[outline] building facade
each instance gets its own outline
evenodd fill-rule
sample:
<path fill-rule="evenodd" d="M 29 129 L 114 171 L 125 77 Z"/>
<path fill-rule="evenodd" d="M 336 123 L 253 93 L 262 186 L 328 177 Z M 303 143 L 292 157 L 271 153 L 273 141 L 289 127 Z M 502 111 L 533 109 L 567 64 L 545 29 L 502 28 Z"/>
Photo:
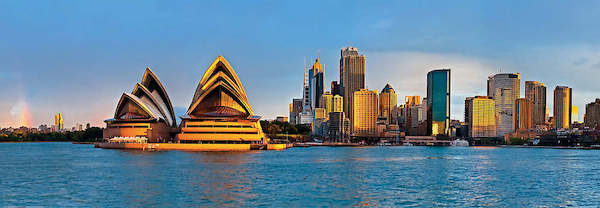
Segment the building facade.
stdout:
<path fill-rule="evenodd" d="M 566 86 L 557 86 L 554 91 L 554 112 L 553 116 L 554 122 L 554 128 L 559 129 L 568 129 L 571 123 L 572 103 L 572 89 Z"/>
<path fill-rule="evenodd" d="M 352 135 L 358 137 L 375 137 L 377 134 L 377 118 L 378 112 L 377 91 L 372 91 L 365 89 L 361 89 L 358 91 L 354 92 L 353 107 L 353 115 L 354 115 L 352 123 Z"/>
<path fill-rule="evenodd" d="M 451 76 L 450 69 L 440 69 L 431 71 L 427 75 L 427 134 L 433 136 L 441 134 L 442 135 L 449 135 L 450 113 L 450 88 L 451 84 L 450 81 Z"/>
<path fill-rule="evenodd" d="M 332 112 L 343 112 L 343 97 L 339 95 L 335 95 L 333 98 L 333 106 Z"/>
<path fill-rule="evenodd" d="M 329 117 L 329 112 L 332 112 L 333 110 L 333 95 L 328 91 L 326 91 L 321 97 L 319 106 L 325 109 L 325 116 L 327 120 Z"/>
<path fill-rule="evenodd" d="M 299 115 L 302 111 L 303 104 L 302 106 L 303 100 L 301 99 L 295 99 L 297 98 L 293 99 L 291 104 L 290 105 L 290 111 L 289 120 L 291 124 L 299 124 L 300 122 Z"/>
<path fill-rule="evenodd" d="M 475 97 L 467 97 L 465 100 L 465 123 L 468 127 L 468 136 L 473 138 L 496 137 L 496 130 L 495 105 L 494 101 L 491 97 L 485 96 L 477 96 Z"/>
<path fill-rule="evenodd" d="M 514 109 L 514 127 L 515 131 L 523 130 L 527 130 L 534 129 L 533 120 L 533 103 L 530 99 L 526 98 L 519 98 L 515 100 Z"/>
<path fill-rule="evenodd" d="M 54 116 L 54 124 L 56 127 L 57 131 L 62 131 L 64 128 L 64 120 L 61 113 L 59 113 Z"/>
<path fill-rule="evenodd" d="M 584 118 L 584 123 L 586 127 L 595 128 L 600 125 L 600 99 L 596 98 L 595 101 L 588 104 L 586 106 Z"/>
<path fill-rule="evenodd" d="M 387 84 L 382 90 L 379 95 L 379 116 L 385 119 L 385 123 L 388 124 L 393 124 L 397 123 L 393 120 L 393 110 L 397 105 L 397 96 L 394 90 L 390 84 Z"/>
<path fill-rule="evenodd" d="M 503 73 L 490 76 L 488 79 L 488 87 L 487 85 L 488 96 L 493 98 L 495 102 L 495 111 L 497 120 L 496 124 L 497 128 L 496 132 L 498 137 L 502 137 L 506 134 L 514 131 L 514 121 L 513 117 L 514 103 L 517 98 L 520 98 L 520 73 Z"/>
<path fill-rule="evenodd" d="M 311 79 L 310 83 L 311 101 L 312 101 L 311 106 L 314 108 L 319 108 L 323 106 L 321 106 L 321 102 L 320 100 L 324 92 L 324 69 L 321 63 L 320 62 L 320 58 L 319 60 L 318 56 L 309 73 L 310 74 L 312 75 L 310 79 Z"/>
<path fill-rule="evenodd" d="M 525 81 L 525 98 L 526 98 L 532 101 L 533 108 L 532 109 L 532 119 L 533 125 L 544 125 L 546 122 L 546 92 L 547 91 L 546 87 L 543 83 L 535 81 Z"/>
<path fill-rule="evenodd" d="M 353 98 L 354 92 L 359 90 L 365 88 L 365 56 L 358 53 L 358 49 L 353 47 L 347 47 L 341 49 L 340 58 L 340 83 L 342 86 L 344 111 L 346 115 L 352 123 L 354 120 L 353 117 Z M 351 123 L 351 127 L 353 126 Z"/>

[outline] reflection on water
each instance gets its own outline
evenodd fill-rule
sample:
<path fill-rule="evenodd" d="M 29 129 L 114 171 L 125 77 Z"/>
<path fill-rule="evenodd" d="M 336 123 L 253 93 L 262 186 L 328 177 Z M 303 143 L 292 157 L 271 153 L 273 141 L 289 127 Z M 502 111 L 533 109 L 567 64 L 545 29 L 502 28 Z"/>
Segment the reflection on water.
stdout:
<path fill-rule="evenodd" d="M 379 147 L 355 148 L 333 148 L 329 147 L 295 148 L 283 151 L 228 152 L 188 152 L 176 151 L 154 152 L 95 149 L 89 145 L 74 145 L 67 143 L 45 143 L 41 144 L 0 144 L 2 175 L 0 179 L 0 206 L 32 206 L 43 205 L 52 207 L 75 206 L 114 207 L 168 207 L 201 206 L 224 207 L 255 207 L 259 206 L 282 207 L 307 207 L 324 206 L 347 207 L 413 206 L 420 207 L 479 207 L 483 206 L 520 207 L 600 206 L 600 191 L 598 187 L 600 164 L 600 151 L 506 148 Z"/>

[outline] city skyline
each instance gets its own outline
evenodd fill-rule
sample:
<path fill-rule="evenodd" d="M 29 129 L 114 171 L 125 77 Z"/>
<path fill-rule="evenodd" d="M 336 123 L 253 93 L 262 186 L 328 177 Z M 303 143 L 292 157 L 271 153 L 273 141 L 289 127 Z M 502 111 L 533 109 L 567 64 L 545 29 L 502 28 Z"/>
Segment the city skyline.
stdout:
<path fill-rule="evenodd" d="M 172 98 L 177 117 L 185 113 L 193 86 L 200 80 L 202 70 L 207 68 L 206 61 L 217 55 L 225 55 L 233 64 L 249 92 L 248 97 L 257 114 L 273 120 L 277 115 L 287 115 L 290 99 L 301 96 L 303 59 L 312 60 L 319 56 L 325 70 L 324 85 L 339 78 L 339 49 L 348 46 L 356 47 L 365 57 L 365 88 L 378 89 L 388 83 L 393 86 L 399 98 L 410 95 L 426 96 L 426 73 L 439 68 L 452 68 L 451 119 L 463 120 L 464 102 L 465 97 L 485 94 L 485 79 L 502 69 L 503 73 L 521 73 L 521 95 L 524 95 L 524 82 L 532 80 L 544 83 L 547 87 L 547 108 L 553 110 L 553 88 L 561 84 L 573 88 L 573 104 L 583 109 L 598 96 L 593 78 L 600 74 L 599 42 L 596 38 L 600 30 L 594 27 L 595 12 L 580 12 L 586 8 L 596 8 L 590 2 L 564 7 L 565 2 L 549 2 L 543 6 L 522 2 L 470 2 L 457 5 L 447 2 L 423 6 L 417 3 L 404 3 L 400 6 L 358 4 L 337 8 L 337 3 L 327 1 L 313 11 L 310 4 L 295 5 L 259 2 L 248 5 L 240 2 L 227 9 L 218 3 L 190 5 L 174 4 L 165 5 L 160 2 L 125 3 L 124 8 L 113 8 L 88 2 L 76 4 L 41 2 L 38 6 L 19 2 L 2 2 L 0 8 L 1 19 L 0 26 L 9 30 L 0 41 L 0 81 L 10 84 L 0 90 L 7 97 L 0 102 L 0 127 L 36 126 L 53 123 L 53 115 L 60 112 L 64 117 L 64 126 L 70 127 L 80 123 L 91 123 L 95 126 L 103 126 L 102 120 L 110 117 L 118 100 L 113 93 L 133 87 L 131 83 L 137 80 L 146 66 L 152 68 L 162 80 Z M 295 14 L 282 15 L 298 6 L 315 13 L 302 21 Z M 357 21 L 348 23 L 340 16 L 349 10 L 363 14 Z M 243 15 L 233 15 L 249 6 L 260 9 L 248 19 Z M 193 22 L 210 16 L 215 17 L 231 16 L 218 22 Z M 282 16 L 281 20 L 272 20 L 272 16 L 257 14 L 268 9 Z M 217 28 L 213 33 L 198 35 L 205 31 L 192 28 Z M 389 8 L 407 9 L 404 15 L 397 14 Z M 129 14 L 131 10 L 142 11 L 144 18 Z M 243 31 L 248 32 L 241 39 L 229 34 L 238 34 Z M 308 29 L 284 23 L 306 24 Z M 499 8 L 511 9 L 511 13 L 505 14 Z M 498 27 L 492 28 L 485 26 L 494 22 Z M 581 110 L 578 117 L 582 119 L 585 111 Z M 333 27 L 322 29 L 319 24 Z M 237 29 L 250 21 L 254 23 Z M 226 12 L 218 16 L 216 10 Z M 557 14 L 550 11 L 562 10 Z"/>

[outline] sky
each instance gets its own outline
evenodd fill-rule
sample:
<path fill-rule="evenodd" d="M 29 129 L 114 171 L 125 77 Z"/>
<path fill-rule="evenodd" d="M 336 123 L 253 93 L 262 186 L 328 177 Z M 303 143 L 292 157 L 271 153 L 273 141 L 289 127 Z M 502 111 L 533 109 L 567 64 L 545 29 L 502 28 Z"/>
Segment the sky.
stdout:
<path fill-rule="evenodd" d="M 388 82 L 393 86 L 402 104 L 405 95 L 426 95 L 426 73 L 433 69 L 448 68 L 452 70 L 451 119 L 463 120 L 464 97 L 486 94 L 486 77 L 498 72 L 521 72 L 522 98 L 524 94 L 524 81 L 531 80 L 541 81 L 547 85 L 547 102 L 552 116 L 553 88 L 558 85 L 573 87 L 573 102 L 579 109 L 579 116 L 582 121 L 585 105 L 600 96 L 597 82 L 600 71 L 600 1 L 333 1 L 150 1 L 40 1 L 2 0 L 0 4 L 0 114 L 0 128 L 52 124 L 54 113 L 62 112 L 67 128 L 79 123 L 104 126 L 103 121 L 113 115 L 120 95 L 131 90 L 141 80 L 145 67 L 149 67 L 158 75 L 178 112 L 184 112 L 189 106 L 195 89 L 205 70 L 217 56 L 222 55 L 230 62 L 243 84 L 250 103 L 256 114 L 270 120 L 279 115 L 287 115 L 292 98 L 301 98 L 304 62 L 313 62 L 318 54 L 325 69 L 325 85 L 328 89 L 332 80 L 339 80 L 339 49 L 350 45 L 366 56 L 366 87 L 380 91 Z"/>

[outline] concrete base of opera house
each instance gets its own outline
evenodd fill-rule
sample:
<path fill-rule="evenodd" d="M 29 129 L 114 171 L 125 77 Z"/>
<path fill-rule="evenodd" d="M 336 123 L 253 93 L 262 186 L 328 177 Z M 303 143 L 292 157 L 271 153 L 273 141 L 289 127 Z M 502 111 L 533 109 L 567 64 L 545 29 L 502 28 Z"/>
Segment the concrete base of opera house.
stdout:
<path fill-rule="evenodd" d="M 284 150 L 293 147 L 293 144 L 265 144 L 261 145 L 245 144 L 191 144 L 169 143 L 94 143 L 95 148 L 118 149 L 125 149 L 148 150 L 171 150 L 194 151 L 240 151 L 263 150 Z"/>

